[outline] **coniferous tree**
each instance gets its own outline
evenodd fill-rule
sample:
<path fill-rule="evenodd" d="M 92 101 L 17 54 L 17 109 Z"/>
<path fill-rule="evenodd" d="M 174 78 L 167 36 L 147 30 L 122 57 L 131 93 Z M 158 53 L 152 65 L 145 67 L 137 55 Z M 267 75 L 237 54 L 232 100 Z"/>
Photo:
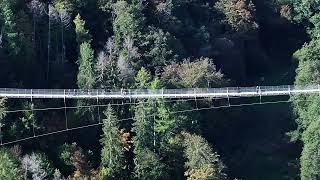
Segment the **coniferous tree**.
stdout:
<path fill-rule="evenodd" d="M 145 89 L 149 87 L 150 87 L 150 82 L 151 84 L 152 77 L 149 71 L 147 71 L 143 66 L 138 72 L 135 78 L 135 87 L 138 89 Z"/>
<path fill-rule="evenodd" d="M 88 42 L 85 42 L 80 45 L 80 54 L 78 63 L 79 63 L 78 83 L 78 86 L 82 89 L 89 89 L 94 87 L 95 80 L 94 75 L 93 64 L 94 54 L 93 50 Z"/>
<path fill-rule="evenodd" d="M 80 45 L 85 42 L 86 42 L 90 43 L 91 41 L 91 35 L 90 35 L 88 30 L 86 30 L 85 25 L 85 21 L 81 19 L 81 18 L 80 14 L 77 14 L 77 15 L 73 21 L 75 25 L 76 39 L 77 43 Z"/>
<path fill-rule="evenodd" d="M 0 151 L 0 179 L 6 180 L 10 180 L 14 177 L 17 179 L 22 179 L 21 165 L 18 158 L 9 150 L 5 148 L 1 148 Z"/>
<path fill-rule="evenodd" d="M 101 173 L 102 179 L 120 179 L 124 178 L 124 170 L 125 166 L 124 157 L 124 153 L 123 144 L 121 143 L 122 139 L 122 136 L 119 130 L 119 122 L 110 104 L 104 112 L 105 118 L 103 121 L 103 129 L 102 127 L 103 133 L 102 138 L 100 141 L 103 146 L 101 154 L 101 164 L 102 168 Z"/>
<path fill-rule="evenodd" d="M 123 44 L 126 38 L 132 39 L 134 42 L 140 40 L 138 39 L 141 35 L 143 26 L 144 26 L 144 20 L 142 12 L 143 7 L 140 1 L 132 1 L 131 4 L 123 0 L 119 0 L 121 1 L 117 1 L 114 5 L 114 10 L 116 17 L 114 20 L 113 25 L 113 29 L 115 37 L 115 41 L 116 45 L 121 47 Z"/>
<path fill-rule="evenodd" d="M 3 34 L 3 38 L 4 38 L 2 41 L 8 52 L 10 56 L 16 56 L 19 52 L 20 51 L 18 39 L 18 33 L 16 28 L 15 15 L 14 17 L 11 1 L 7 0 L 3 0 L 1 1 L 0 2 L 0 19 L 1 19 L 0 23 L 4 25 L 2 25 L 1 34 Z"/>
<path fill-rule="evenodd" d="M 141 103 L 135 107 L 135 114 L 133 126 L 132 131 L 136 134 L 133 138 L 134 146 L 134 155 L 135 153 L 134 162 L 135 166 L 133 174 L 138 179 L 145 179 L 143 180 L 152 179 L 160 179 L 166 177 L 165 170 L 165 165 L 160 161 L 160 157 L 154 152 L 151 150 L 155 150 L 154 141 L 154 126 L 153 121 L 151 115 L 153 107 L 149 105 L 151 104 L 150 102 L 145 104 Z"/>

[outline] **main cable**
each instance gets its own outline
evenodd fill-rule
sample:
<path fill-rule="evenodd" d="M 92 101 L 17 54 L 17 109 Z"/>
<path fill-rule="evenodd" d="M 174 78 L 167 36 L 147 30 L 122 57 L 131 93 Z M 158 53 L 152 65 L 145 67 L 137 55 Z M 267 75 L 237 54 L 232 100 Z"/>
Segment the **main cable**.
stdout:
<path fill-rule="evenodd" d="M 42 108 L 25 109 L 11 110 L 6 110 L 3 112 L 8 113 L 27 112 L 32 111 L 43 111 L 54 110 L 73 109 L 81 108 L 100 107 L 104 107 L 108 106 L 109 104 L 95 104 L 91 105 L 87 105 L 69 106 L 54 107 Z M 140 101 L 138 102 L 130 102 L 118 104 L 114 103 L 112 103 L 109 105 L 114 106 L 131 105 L 144 104 L 149 102 L 144 101 Z M 186 99 L 177 99 L 179 98 L 172 100 L 167 100 L 163 101 L 164 103 L 177 102 L 183 102 L 194 101 L 194 98 Z M 226 99 L 224 98 L 200 98 L 196 100 L 206 100 L 213 99 L 217 100 Z M 156 100 L 162 99 L 160 98 L 158 99 L 153 99 Z"/>

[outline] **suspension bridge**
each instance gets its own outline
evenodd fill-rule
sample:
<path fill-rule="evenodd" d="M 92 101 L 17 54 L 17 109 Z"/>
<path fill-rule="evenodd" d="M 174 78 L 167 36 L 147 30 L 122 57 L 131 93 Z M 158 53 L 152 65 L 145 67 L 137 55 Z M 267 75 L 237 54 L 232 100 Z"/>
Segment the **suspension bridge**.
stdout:
<path fill-rule="evenodd" d="M 282 85 L 280 86 L 265 86 L 243 87 L 235 87 L 213 88 L 194 88 L 188 89 L 184 88 L 180 89 L 86 89 L 88 90 L 80 89 L 20 89 L 4 88 L 0 88 L 0 97 L 7 98 L 42 98 L 49 99 L 47 98 L 64 99 L 136 99 L 159 98 L 164 98 L 168 99 L 173 98 L 217 98 L 240 97 L 274 96 L 290 95 L 295 94 L 309 94 L 320 93 L 320 86 L 318 85 L 301 86 L 287 85 Z"/>
<path fill-rule="evenodd" d="M 4 127 L 0 122 L 0 146 L 8 145 L 42 137 L 88 128 L 103 125 L 103 120 L 100 116 L 100 112 L 99 107 L 106 107 L 110 104 L 99 104 L 99 99 L 115 99 L 124 100 L 119 104 L 111 104 L 113 106 L 134 105 L 147 102 L 142 101 L 125 103 L 123 101 L 131 99 L 138 99 L 161 98 L 168 99 L 164 102 L 194 101 L 205 100 L 206 98 L 221 99 L 228 99 L 228 104 L 219 106 L 198 107 L 189 109 L 181 109 L 167 113 L 174 114 L 217 109 L 235 107 L 263 105 L 285 103 L 291 103 L 291 100 L 264 102 L 261 98 L 263 96 L 283 96 L 303 94 L 320 94 L 320 85 L 297 86 L 289 85 L 283 85 L 281 86 L 265 86 L 243 87 L 206 88 L 176 89 L 111 89 L 90 89 L 86 90 L 80 89 L 24 89 L 0 88 L 0 98 L 11 98 L 32 99 L 36 98 L 51 99 L 64 99 L 64 106 L 62 107 L 35 108 L 15 110 L 5 110 L 5 113 L 14 113 L 31 111 L 32 115 L 36 111 L 59 110 L 64 110 L 65 122 L 65 128 L 54 131 L 42 132 L 40 133 L 35 131 L 35 123 L 33 118 L 32 122 L 32 135 L 27 137 L 19 138 L 12 140 L 5 140 L 2 131 Z M 74 127 L 70 127 L 68 122 L 67 111 L 78 108 L 93 108 L 98 107 L 98 122 Z M 97 99 L 97 104 L 69 107 L 66 103 L 66 99 Z M 239 104 L 234 104 L 230 103 L 230 98 L 240 98 L 242 97 L 261 97 L 259 102 Z M 119 119 L 118 121 L 123 121 L 134 120 L 133 116 L 125 119 Z M 149 118 L 154 118 L 159 114 L 151 114 Z M 310 100 L 301 100 L 305 102 Z"/>

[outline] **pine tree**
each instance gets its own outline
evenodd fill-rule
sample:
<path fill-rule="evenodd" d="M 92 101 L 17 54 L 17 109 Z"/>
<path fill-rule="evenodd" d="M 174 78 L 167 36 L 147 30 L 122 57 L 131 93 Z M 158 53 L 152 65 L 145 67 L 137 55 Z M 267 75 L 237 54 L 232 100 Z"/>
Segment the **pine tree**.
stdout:
<path fill-rule="evenodd" d="M 108 107 L 104 112 L 105 118 L 103 121 L 103 129 L 102 127 L 103 133 L 102 138 L 100 141 L 103 146 L 101 154 L 101 159 L 102 171 L 101 175 L 103 179 L 119 179 L 123 178 L 123 171 L 125 167 L 123 146 L 121 142 L 122 135 L 121 134 L 119 130 L 119 122 L 110 104 Z"/>
<path fill-rule="evenodd" d="M 6 48 L 10 56 L 16 56 L 19 52 L 20 50 L 18 40 L 18 33 L 16 27 L 15 17 L 13 13 L 13 8 L 12 10 L 11 2 L 8 0 L 3 0 L 1 1 L 0 2 L 0 23 L 3 24 L 1 31 L 4 35 L 4 40 L 5 44 L 4 45 Z M 7 41 L 7 45 L 6 43 Z"/>
<path fill-rule="evenodd" d="M 76 36 L 76 40 L 79 45 L 85 42 L 86 42 L 90 43 L 91 41 L 91 35 L 90 35 L 88 30 L 85 29 L 85 21 L 81 19 L 81 18 L 80 14 L 77 14 L 77 15 L 73 21 L 75 25 Z"/>
<path fill-rule="evenodd" d="M 11 180 L 14 176 L 15 178 L 16 179 L 22 179 L 21 166 L 21 165 L 18 158 L 9 150 L 5 148 L 0 148 L 0 179 L 3 180 Z"/>
<path fill-rule="evenodd" d="M 135 154 L 139 154 L 141 150 L 143 150 L 147 148 L 152 149 L 153 149 L 153 125 L 152 121 L 153 117 L 151 117 L 152 112 L 153 108 L 150 104 L 151 100 L 147 100 L 149 101 L 146 103 L 139 103 L 135 108 L 135 113 L 133 126 L 132 131 L 136 134 L 133 138 L 134 144 L 134 148 Z"/>
<path fill-rule="evenodd" d="M 160 157 L 155 153 L 148 149 L 144 149 L 139 152 L 139 154 L 136 154 L 134 160 L 135 166 L 134 173 L 134 177 L 140 180 L 151 180 L 149 179 L 156 180 L 164 179 L 168 178 L 168 177 L 165 164 L 160 161 Z"/>
<path fill-rule="evenodd" d="M 144 20 L 142 12 L 143 7 L 140 1 L 134 1 L 130 4 L 123 0 L 118 0 L 114 5 L 114 10 L 116 17 L 114 20 L 113 24 L 113 28 L 115 39 L 116 44 L 119 48 L 123 45 L 125 39 L 128 38 L 132 39 L 134 41 L 138 40 L 139 36 L 141 36 L 143 25 L 144 27 Z"/>
<path fill-rule="evenodd" d="M 135 78 L 135 87 L 139 89 L 147 89 L 150 85 L 150 83 L 152 79 L 152 77 L 149 71 L 147 71 L 143 66 L 138 72 Z"/>
<path fill-rule="evenodd" d="M 153 106 L 150 99 L 146 104 L 142 103 L 136 106 L 135 110 L 135 114 L 133 126 L 132 131 L 136 134 L 133 138 L 134 146 L 134 155 L 135 153 L 134 161 L 135 165 L 134 172 L 134 176 L 138 179 L 144 180 L 151 179 L 158 179 L 165 178 L 165 170 L 166 166 L 160 161 L 160 157 L 154 152 L 151 151 L 154 150 L 155 152 L 154 137 L 155 139 L 153 117 L 150 116 L 153 111 Z"/>
<path fill-rule="evenodd" d="M 90 89 L 94 87 L 95 80 L 94 75 L 93 64 L 94 54 L 93 50 L 88 42 L 85 42 L 80 45 L 80 55 L 78 63 L 79 63 L 78 83 L 79 88 L 84 89 Z"/>

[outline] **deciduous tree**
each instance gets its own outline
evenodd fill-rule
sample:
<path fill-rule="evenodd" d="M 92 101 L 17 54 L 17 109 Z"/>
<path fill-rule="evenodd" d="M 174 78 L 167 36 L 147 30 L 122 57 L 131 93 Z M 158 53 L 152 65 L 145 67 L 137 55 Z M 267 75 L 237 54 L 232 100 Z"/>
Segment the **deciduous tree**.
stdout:
<path fill-rule="evenodd" d="M 22 165 L 24 172 L 25 179 L 31 178 L 35 180 L 40 180 L 45 179 L 52 178 L 54 170 L 51 164 L 45 154 L 39 153 L 34 153 L 34 152 L 30 155 L 26 154 L 22 159 Z"/>
<path fill-rule="evenodd" d="M 227 84 L 228 80 L 224 79 L 224 75 L 216 69 L 216 67 L 209 58 L 201 58 L 191 62 L 190 59 L 186 60 L 181 64 L 176 64 L 170 65 L 165 67 L 161 77 L 163 82 L 169 86 L 180 87 L 218 87 L 224 84 Z"/>
<path fill-rule="evenodd" d="M 226 175 L 223 171 L 225 167 L 221 161 L 219 155 L 215 152 L 213 150 L 205 139 L 200 136 L 192 134 L 187 133 L 183 133 L 185 150 L 184 153 L 187 160 L 185 164 L 186 170 L 185 174 L 188 178 L 188 180 L 204 180 L 208 179 L 219 180 L 226 179 Z"/>
<path fill-rule="evenodd" d="M 250 31 L 255 30 L 258 26 L 255 19 L 255 7 L 252 1 L 250 0 L 220 0 L 216 3 L 215 7 L 223 13 L 225 17 L 225 21 L 231 26 L 234 31 L 239 32 L 246 32 Z"/>

